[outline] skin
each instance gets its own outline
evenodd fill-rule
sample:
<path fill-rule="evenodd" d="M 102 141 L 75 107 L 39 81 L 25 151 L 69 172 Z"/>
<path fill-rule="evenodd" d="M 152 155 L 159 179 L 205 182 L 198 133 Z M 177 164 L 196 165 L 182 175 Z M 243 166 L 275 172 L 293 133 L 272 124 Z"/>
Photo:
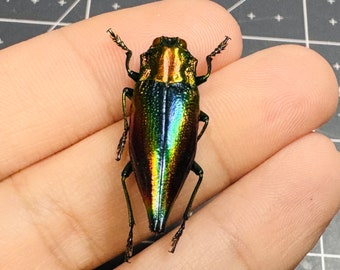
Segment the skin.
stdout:
<path fill-rule="evenodd" d="M 31 269 L 92 269 L 124 251 L 128 230 L 126 206 L 119 176 L 128 159 L 128 152 L 124 152 L 121 163 L 115 161 L 115 149 L 122 131 L 121 92 L 124 86 L 133 86 L 124 69 L 125 53 L 111 41 L 105 31 L 111 26 L 133 51 L 132 68 L 138 70 L 139 54 L 147 49 L 155 37 L 162 35 L 183 37 L 187 42 L 189 49 L 199 60 L 198 74 L 205 73 L 205 56 L 227 35 L 233 38 L 226 50 L 213 60 L 213 73 L 206 84 L 200 86 L 201 108 L 211 117 L 209 127 L 199 143 L 196 159 L 205 171 L 203 182 L 194 203 L 194 207 L 217 195 L 214 199 L 190 218 L 174 255 L 167 253 L 174 230 L 131 259 L 132 263 L 120 265 L 122 269 L 292 269 L 314 245 L 332 218 L 340 208 L 340 155 L 328 138 L 311 132 L 328 120 L 334 112 L 337 104 L 337 83 L 331 68 L 316 52 L 299 46 L 280 46 L 264 50 L 239 60 L 242 47 L 241 33 L 234 19 L 220 6 L 204 0 L 197 1 L 170 0 L 105 14 L 49 33 L 0 51 L 0 180 L 0 269 L 24 269 L 29 265 Z M 145 211 L 132 176 L 128 183 L 136 220 L 135 244 L 150 236 Z M 196 180 L 195 175 L 190 175 L 172 211 L 169 223 L 179 220 Z M 181 17 L 181 25 L 173 23 Z"/>

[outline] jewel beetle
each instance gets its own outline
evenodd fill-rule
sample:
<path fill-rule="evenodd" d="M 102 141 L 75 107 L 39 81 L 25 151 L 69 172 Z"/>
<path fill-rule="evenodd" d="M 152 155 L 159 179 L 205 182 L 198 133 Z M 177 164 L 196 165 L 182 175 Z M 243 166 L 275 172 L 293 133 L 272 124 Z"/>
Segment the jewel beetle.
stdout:
<path fill-rule="evenodd" d="M 211 74 L 211 63 L 214 56 L 224 50 L 231 38 L 227 37 L 206 57 L 207 67 L 207 74 L 200 76 L 196 76 L 197 59 L 188 51 L 186 42 L 182 38 L 161 36 L 155 39 L 149 49 L 140 56 L 140 69 L 138 73 L 129 68 L 132 52 L 112 29 L 107 30 L 114 42 L 121 48 L 126 51 L 126 59 L 125 66 L 129 77 L 135 81 L 135 88 L 124 88 L 122 92 L 122 102 L 124 129 L 117 148 L 117 161 L 120 159 L 128 137 L 130 159 L 121 173 L 121 180 L 127 205 L 129 224 L 130 228 L 126 245 L 125 261 L 132 257 L 133 251 L 133 228 L 135 224 L 131 202 L 125 180 L 134 172 L 137 184 L 145 205 L 151 231 L 158 234 L 164 232 L 170 211 L 190 171 L 194 172 L 199 177 L 184 212 L 182 223 L 172 239 L 172 244 L 169 252 L 173 253 L 184 229 L 190 213 L 192 204 L 203 178 L 203 170 L 195 160 L 196 146 L 198 141 L 206 130 L 209 120 L 208 115 L 199 109 L 199 94 L 197 86 L 205 82 Z M 128 122 L 126 98 L 131 100 L 130 118 Z M 199 132 L 199 125 L 200 120 L 204 124 Z"/>

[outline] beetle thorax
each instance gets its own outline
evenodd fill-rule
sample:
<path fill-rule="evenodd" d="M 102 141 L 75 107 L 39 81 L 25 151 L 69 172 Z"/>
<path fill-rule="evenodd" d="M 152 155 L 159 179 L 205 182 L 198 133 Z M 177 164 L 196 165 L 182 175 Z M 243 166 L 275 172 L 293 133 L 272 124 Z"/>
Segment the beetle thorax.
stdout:
<path fill-rule="evenodd" d="M 197 60 L 186 50 L 180 47 L 175 46 L 171 47 L 163 46 L 160 48 L 158 48 L 157 53 L 153 54 L 143 54 L 141 57 L 141 72 L 140 81 L 147 80 L 152 80 L 169 84 L 182 82 L 187 83 L 191 85 L 195 85 L 195 72 Z"/>

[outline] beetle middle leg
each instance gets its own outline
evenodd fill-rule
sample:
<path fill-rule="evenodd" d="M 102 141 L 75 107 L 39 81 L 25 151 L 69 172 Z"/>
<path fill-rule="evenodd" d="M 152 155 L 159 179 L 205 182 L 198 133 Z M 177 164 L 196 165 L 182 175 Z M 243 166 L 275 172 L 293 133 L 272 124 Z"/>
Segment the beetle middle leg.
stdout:
<path fill-rule="evenodd" d="M 127 88 L 127 87 L 123 89 L 122 96 L 122 102 L 123 114 L 124 126 L 124 130 L 117 147 L 117 155 L 116 159 L 118 162 L 121 158 L 121 155 L 123 151 L 124 147 L 126 143 L 128 131 L 129 131 L 129 126 L 127 118 L 126 105 L 126 98 L 127 96 L 130 100 L 133 94 L 133 89 L 131 88 Z"/>
<path fill-rule="evenodd" d="M 130 175 L 133 171 L 131 161 L 129 161 L 124 168 L 121 174 L 121 180 L 123 188 L 127 206 L 128 210 L 128 215 L 130 231 L 129 232 L 126 245 L 125 260 L 127 263 L 130 257 L 131 258 L 133 254 L 133 228 L 135 224 L 132 208 L 130 199 L 126 184 L 126 180 Z"/>
<path fill-rule="evenodd" d="M 185 224 L 189 217 L 190 216 L 192 204 L 194 200 L 201 183 L 203 178 L 203 170 L 199 165 L 199 164 L 194 161 L 191 170 L 192 171 L 198 176 L 198 180 L 192 193 L 184 213 L 183 216 L 183 220 L 179 228 L 174 236 L 173 235 L 171 249 L 170 248 L 169 252 L 174 253 L 175 250 L 178 242 L 185 228 Z"/>
<path fill-rule="evenodd" d="M 205 122 L 204 123 L 204 124 L 200 132 L 197 137 L 197 141 L 199 140 L 205 131 L 208 125 L 209 121 L 209 116 L 205 113 L 202 111 L 200 111 L 199 117 L 199 121 Z"/>

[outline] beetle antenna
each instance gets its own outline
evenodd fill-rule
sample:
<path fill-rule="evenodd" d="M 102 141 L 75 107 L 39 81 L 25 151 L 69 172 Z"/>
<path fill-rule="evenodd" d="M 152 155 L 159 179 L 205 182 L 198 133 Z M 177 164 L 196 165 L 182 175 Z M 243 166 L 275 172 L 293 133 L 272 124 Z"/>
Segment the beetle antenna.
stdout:
<path fill-rule="evenodd" d="M 211 57 L 213 57 L 218 54 L 225 49 L 228 44 L 228 41 L 232 39 L 231 38 L 227 36 L 226 36 L 224 40 L 208 55 Z"/>
<path fill-rule="evenodd" d="M 115 43 L 124 50 L 127 51 L 131 51 L 125 44 L 118 35 L 113 32 L 111 28 L 110 27 L 107 31 L 110 35 L 110 36 Z"/>

